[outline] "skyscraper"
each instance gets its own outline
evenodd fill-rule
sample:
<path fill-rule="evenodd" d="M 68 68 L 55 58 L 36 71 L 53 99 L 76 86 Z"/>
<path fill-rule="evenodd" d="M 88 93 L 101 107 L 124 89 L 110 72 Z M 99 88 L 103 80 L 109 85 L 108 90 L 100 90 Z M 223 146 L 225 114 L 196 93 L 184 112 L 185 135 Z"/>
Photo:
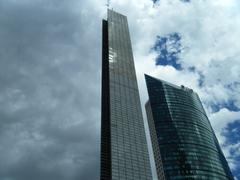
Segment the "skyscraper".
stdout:
<path fill-rule="evenodd" d="M 126 16 L 120 14 L 112 10 L 108 10 L 108 15 L 107 20 L 103 20 L 102 33 L 103 33 L 102 46 L 102 104 L 101 137 L 101 179 L 111 180 L 112 179 L 121 179 L 125 180 L 129 179 L 144 180 L 152 179 L 150 165 L 143 120 L 138 88 L 134 64 L 131 44 L 127 20 Z"/>
<path fill-rule="evenodd" d="M 197 94 L 190 89 L 183 86 L 180 87 L 158 79 L 145 75 L 149 96 L 149 100 L 146 104 L 146 108 L 150 131 L 158 177 L 160 179 L 165 179 L 169 180 L 176 179 L 195 179 L 224 180 L 234 180 L 226 160 L 221 150 L 218 142 L 199 98 Z"/>

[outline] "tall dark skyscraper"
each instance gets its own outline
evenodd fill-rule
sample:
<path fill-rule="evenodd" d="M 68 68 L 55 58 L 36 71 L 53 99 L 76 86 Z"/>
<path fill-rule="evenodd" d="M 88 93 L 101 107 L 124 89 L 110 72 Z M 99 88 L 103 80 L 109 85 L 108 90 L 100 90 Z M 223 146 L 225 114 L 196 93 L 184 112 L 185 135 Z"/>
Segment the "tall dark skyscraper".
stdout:
<path fill-rule="evenodd" d="M 149 96 L 149 100 L 146 104 L 146 108 L 152 143 L 154 154 L 155 162 L 159 179 L 165 179 L 169 180 L 176 179 L 198 179 L 221 180 L 234 180 L 226 160 L 221 150 L 218 142 L 199 98 L 197 94 L 190 89 L 183 86 L 180 87 L 158 79 L 145 75 Z"/>
<path fill-rule="evenodd" d="M 139 180 L 148 180 L 152 179 L 151 171 L 145 133 L 141 107 L 134 64 L 131 44 L 127 20 L 126 16 L 122 15 L 111 10 L 108 10 L 108 15 L 107 20 L 103 20 L 102 33 L 103 33 L 102 46 L 102 100 L 101 145 L 101 179 L 110 180 L 126 180 L 130 179 Z"/>

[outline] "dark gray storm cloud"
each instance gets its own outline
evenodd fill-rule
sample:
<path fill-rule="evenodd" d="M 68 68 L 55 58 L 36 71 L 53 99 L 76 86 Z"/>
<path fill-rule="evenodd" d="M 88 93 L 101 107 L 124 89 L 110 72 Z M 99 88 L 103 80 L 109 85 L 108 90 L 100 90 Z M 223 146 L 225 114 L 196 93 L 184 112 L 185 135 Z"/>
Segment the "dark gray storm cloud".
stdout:
<path fill-rule="evenodd" d="M 0 160 L 0 180 L 70 180 L 81 179 L 85 180 L 98 179 L 99 175 L 100 119 L 100 55 L 101 21 L 98 12 L 85 10 L 82 6 L 89 6 L 87 2 L 74 0 L 69 1 L 53 0 L 25 0 L 21 1 L 5 0 L 0 0 Z"/>

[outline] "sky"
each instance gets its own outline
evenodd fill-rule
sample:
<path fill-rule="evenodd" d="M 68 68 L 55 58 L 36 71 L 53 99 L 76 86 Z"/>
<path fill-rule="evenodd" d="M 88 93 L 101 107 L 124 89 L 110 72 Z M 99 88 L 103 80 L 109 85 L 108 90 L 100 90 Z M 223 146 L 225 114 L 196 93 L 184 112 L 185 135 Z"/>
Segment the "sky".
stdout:
<path fill-rule="evenodd" d="M 101 0 L 0 0 L 0 130 L 0 180 L 54 180 L 75 180 L 79 179 L 90 180 L 99 179 L 100 167 L 100 138 L 101 48 L 101 20 L 106 17 L 106 0 Z M 220 144 L 236 179 L 240 180 L 240 109 L 240 44 L 237 42 L 240 36 L 240 0 L 159 0 L 155 1 L 147 0 L 112 0 L 110 7 L 128 17 L 128 18 L 142 107 L 148 98 L 144 77 L 145 73 L 178 85 L 184 85 L 198 92 Z M 144 121 L 147 128 L 145 111 L 143 107 Z"/>

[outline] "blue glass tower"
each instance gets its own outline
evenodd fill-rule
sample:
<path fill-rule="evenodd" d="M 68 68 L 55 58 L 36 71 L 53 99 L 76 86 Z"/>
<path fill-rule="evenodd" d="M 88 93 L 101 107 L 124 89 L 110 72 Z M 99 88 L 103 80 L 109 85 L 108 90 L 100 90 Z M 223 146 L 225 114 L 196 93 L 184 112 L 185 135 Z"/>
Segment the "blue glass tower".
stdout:
<path fill-rule="evenodd" d="M 158 79 L 145 75 L 149 97 L 149 101 L 145 104 L 150 131 L 158 177 L 160 179 L 165 179 L 169 180 L 178 179 L 198 179 L 221 180 L 233 180 L 233 177 L 227 162 L 220 148 L 219 144 L 198 96 L 194 91 L 183 86 L 180 87 Z"/>

